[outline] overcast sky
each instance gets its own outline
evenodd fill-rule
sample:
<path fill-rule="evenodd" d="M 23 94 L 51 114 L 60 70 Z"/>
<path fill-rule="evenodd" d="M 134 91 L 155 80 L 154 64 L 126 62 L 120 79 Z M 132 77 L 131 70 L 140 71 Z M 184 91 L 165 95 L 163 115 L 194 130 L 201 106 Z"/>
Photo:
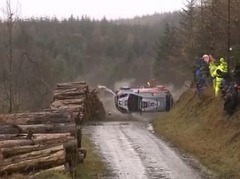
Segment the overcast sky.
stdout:
<path fill-rule="evenodd" d="M 81 17 L 82 15 L 86 15 L 91 18 L 100 19 L 104 17 L 104 15 L 107 19 L 130 18 L 137 16 L 143 15 L 152 14 L 156 12 L 165 12 L 177 10 L 183 7 L 184 0 L 11 0 L 13 8 L 15 8 L 15 2 L 18 1 L 21 6 L 21 12 L 20 17 L 24 18 L 29 17 L 55 16 L 59 18 L 68 17 L 72 14 L 72 15 Z M 1 9 L 5 7 L 6 0 L 0 0 L 0 5 Z"/>

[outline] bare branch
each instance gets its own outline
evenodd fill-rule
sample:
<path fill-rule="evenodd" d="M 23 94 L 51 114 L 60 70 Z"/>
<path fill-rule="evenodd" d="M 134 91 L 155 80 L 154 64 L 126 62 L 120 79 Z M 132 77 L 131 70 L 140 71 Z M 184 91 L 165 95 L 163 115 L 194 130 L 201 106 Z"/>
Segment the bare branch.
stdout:
<path fill-rule="evenodd" d="M 30 62 L 36 66 L 38 72 L 39 80 L 47 89 L 49 91 L 51 91 L 51 89 L 50 85 L 46 82 L 42 76 L 40 71 L 38 62 L 35 61 L 30 58 L 29 54 L 25 51 L 23 54 L 29 62 Z"/>

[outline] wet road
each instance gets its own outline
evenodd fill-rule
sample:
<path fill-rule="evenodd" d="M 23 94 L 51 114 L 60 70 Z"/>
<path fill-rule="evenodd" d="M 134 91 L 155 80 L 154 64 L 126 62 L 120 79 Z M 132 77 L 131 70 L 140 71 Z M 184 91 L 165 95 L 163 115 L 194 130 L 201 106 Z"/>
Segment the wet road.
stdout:
<path fill-rule="evenodd" d="M 182 158 L 163 141 L 157 137 L 150 131 L 148 129 L 147 123 L 136 121 L 114 121 L 110 122 L 104 122 L 96 124 L 92 126 L 86 126 L 85 130 L 91 133 L 92 139 L 97 148 L 98 148 L 104 159 L 114 174 L 114 176 L 110 178 L 131 179 L 196 179 L 201 178 L 200 174 L 194 170 L 183 161 Z"/>

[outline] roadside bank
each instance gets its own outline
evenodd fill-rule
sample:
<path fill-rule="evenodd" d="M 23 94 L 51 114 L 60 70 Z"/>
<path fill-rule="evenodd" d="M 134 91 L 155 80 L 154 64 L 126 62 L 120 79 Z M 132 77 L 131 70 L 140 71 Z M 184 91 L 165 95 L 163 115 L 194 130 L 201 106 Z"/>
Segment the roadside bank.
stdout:
<path fill-rule="evenodd" d="M 223 103 L 221 99 L 216 99 L 213 95 L 210 89 L 208 89 L 202 99 L 198 98 L 193 90 L 189 90 L 184 93 L 175 104 L 173 109 L 169 113 L 165 113 L 159 117 L 153 120 L 152 124 L 157 135 L 164 137 L 167 140 L 176 147 L 185 153 L 192 155 L 200 161 L 202 165 L 208 168 L 216 174 L 217 178 L 226 179 L 235 179 L 240 178 L 240 125 L 240 112 L 236 112 L 233 116 L 230 117 L 225 114 L 223 110 Z"/>

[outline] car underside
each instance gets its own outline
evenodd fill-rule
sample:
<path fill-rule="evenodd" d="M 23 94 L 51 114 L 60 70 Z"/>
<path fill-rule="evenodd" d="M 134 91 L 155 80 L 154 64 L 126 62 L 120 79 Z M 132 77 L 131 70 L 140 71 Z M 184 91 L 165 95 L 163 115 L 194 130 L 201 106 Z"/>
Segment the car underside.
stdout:
<path fill-rule="evenodd" d="M 163 86 L 155 86 L 157 87 L 142 88 L 144 87 L 139 88 L 135 88 L 123 87 L 116 91 L 116 94 L 114 100 L 115 105 L 118 110 L 122 113 L 131 113 L 138 112 L 142 113 L 147 112 L 162 112 L 169 111 L 171 108 L 173 104 L 173 98 L 169 90 L 167 89 Z"/>

